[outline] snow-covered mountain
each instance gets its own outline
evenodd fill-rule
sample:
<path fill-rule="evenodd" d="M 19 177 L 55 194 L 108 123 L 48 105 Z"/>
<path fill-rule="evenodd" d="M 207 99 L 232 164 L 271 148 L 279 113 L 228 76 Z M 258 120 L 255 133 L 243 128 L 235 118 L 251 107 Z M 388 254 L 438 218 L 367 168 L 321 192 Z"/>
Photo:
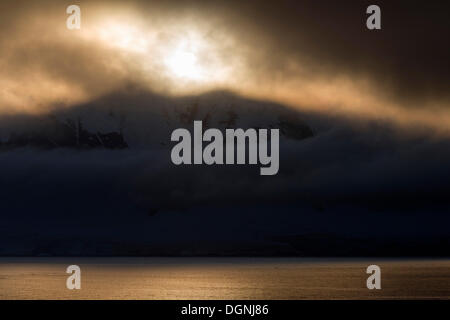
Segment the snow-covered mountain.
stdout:
<path fill-rule="evenodd" d="M 84 104 L 56 110 L 50 114 L 5 116 L 0 117 L 0 133 L 2 140 L 0 151 L 0 244 L 0 254 L 108 255 L 197 254 L 331 254 L 366 254 L 384 246 L 382 239 L 394 239 L 400 236 L 406 239 L 401 248 L 418 242 L 429 243 L 421 252 L 431 252 L 430 248 L 448 238 L 449 210 L 448 192 L 450 185 L 450 139 L 425 132 L 406 132 L 387 123 L 297 111 L 275 103 L 248 99 L 226 92 L 213 92 L 196 96 L 172 97 L 136 89 L 109 94 Z M 280 169 L 276 176 L 259 176 L 259 166 L 246 165 L 176 166 L 170 160 L 172 130 L 182 127 L 192 129 L 194 120 L 202 120 L 205 127 L 226 128 L 280 128 Z"/>
<path fill-rule="evenodd" d="M 3 145 L 10 148 L 28 146 L 50 148 L 64 147 L 69 148 L 106 148 L 117 149 L 129 147 L 134 148 L 165 146 L 170 142 L 170 134 L 174 129 L 182 127 L 192 128 L 194 120 L 202 120 L 204 128 L 212 127 L 221 129 L 230 128 L 280 128 L 281 138 L 300 140 L 313 136 L 313 130 L 302 120 L 297 112 L 286 107 L 272 103 L 246 99 L 225 91 L 212 92 L 198 96 L 168 97 L 141 90 L 133 90 L 126 92 L 115 93 L 101 97 L 94 101 L 67 109 L 54 111 L 50 114 L 37 117 L 19 117 L 10 123 L 3 123 Z"/>

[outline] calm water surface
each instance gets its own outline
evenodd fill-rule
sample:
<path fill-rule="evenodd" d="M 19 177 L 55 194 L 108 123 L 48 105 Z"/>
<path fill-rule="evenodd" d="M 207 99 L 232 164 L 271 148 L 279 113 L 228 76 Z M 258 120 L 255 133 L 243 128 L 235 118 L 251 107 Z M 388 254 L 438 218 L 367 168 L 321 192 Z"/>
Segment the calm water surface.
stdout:
<path fill-rule="evenodd" d="M 437 299 L 450 299 L 450 259 L 430 260 L 356 259 L 225 258 L 0 258 L 0 299 Z M 366 285 L 367 275 L 364 270 L 371 264 L 380 265 L 382 272 L 382 290 L 367 290 Z M 72 264 L 81 266 L 82 290 L 66 290 L 66 267 Z"/>

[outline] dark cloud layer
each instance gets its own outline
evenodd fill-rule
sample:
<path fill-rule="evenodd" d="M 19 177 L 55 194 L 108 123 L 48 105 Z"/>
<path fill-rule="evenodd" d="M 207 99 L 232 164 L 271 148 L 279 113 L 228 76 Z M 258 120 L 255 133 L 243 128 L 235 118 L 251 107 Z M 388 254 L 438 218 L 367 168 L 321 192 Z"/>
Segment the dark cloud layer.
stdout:
<path fill-rule="evenodd" d="M 382 11 L 382 30 L 370 31 L 365 28 L 365 9 L 373 2 L 367 1 L 280 1 L 264 3 L 258 6 L 248 2 L 238 5 L 239 9 L 235 13 L 236 18 L 250 25 L 250 30 L 259 30 L 271 41 L 272 49 L 265 58 L 273 64 L 273 68 L 282 67 L 286 54 L 292 54 L 301 58 L 305 57 L 307 63 L 315 73 L 348 73 L 352 75 L 361 74 L 373 79 L 380 88 L 389 91 L 404 99 L 448 97 L 450 80 L 450 44 L 446 39 L 450 34 L 450 24 L 448 20 L 449 5 L 443 1 L 377 1 Z"/>
<path fill-rule="evenodd" d="M 210 121 L 222 121 L 231 110 L 237 114 L 236 126 L 245 127 L 245 122 L 278 126 L 279 115 L 289 115 L 294 119 L 292 112 L 279 105 L 245 99 L 224 92 L 174 99 L 139 90 L 106 96 L 94 102 L 54 114 L 57 119 L 81 118 L 85 127 L 91 131 L 117 128 L 117 119 L 110 114 L 125 115 L 124 135 L 131 148 L 124 150 L 86 150 L 62 149 L 44 150 L 30 147 L 1 151 L 0 156 L 1 183 L 3 226 L 15 229 L 23 219 L 49 224 L 39 232 L 46 234 L 94 234 L 103 239 L 132 239 L 139 235 L 142 241 L 158 241 L 153 233 L 160 235 L 159 241 L 190 241 L 195 238 L 192 229 L 204 235 L 209 228 L 218 229 L 225 239 L 244 237 L 253 241 L 252 236 L 265 237 L 286 232 L 293 234 L 324 231 L 350 235 L 362 234 L 378 237 L 382 234 L 409 236 L 418 235 L 431 237 L 447 235 L 445 223 L 448 219 L 449 205 L 447 193 L 450 186 L 449 141 L 426 132 L 405 132 L 385 123 L 374 121 L 353 123 L 347 120 L 313 113 L 296 114 L 301 120 L 313 129 L 315 136 L 300 140 L 282 137 L 280 147 L 280 170 L 278 175 L 270 177 L 259 176 L 258 166 L 176 166 L 171 163 L 169 135 L 172 127 L 191 127 L 193 123 L 185 123 L 183 113 L 191 114 L 193 106 L 198 106 L 193 118 L 204 119 L 208 113 Z M 23 119 L 9 119 L 11 130 L 25 130 L 36 132 L 48 119 L 31 117 Z M 239 233 L 224 235 L 229 226 L 221 228 L 214 224 L 228 217 L 241 227 Z M 178 224 L 195 222 L 191 230 L 180 231 Z M 179 231 L 161 235 L 161 230 L 172 228 Z M 77 222 L 67 224 L 75 215 Z M 117 231 L 108 235 L 108 227 Z M 91 225 L 93 233 L 83 228 Z M 249 222 L 250 216 L 259 222 Z M 127 106 L 123 101 L 133 101 Z"/>

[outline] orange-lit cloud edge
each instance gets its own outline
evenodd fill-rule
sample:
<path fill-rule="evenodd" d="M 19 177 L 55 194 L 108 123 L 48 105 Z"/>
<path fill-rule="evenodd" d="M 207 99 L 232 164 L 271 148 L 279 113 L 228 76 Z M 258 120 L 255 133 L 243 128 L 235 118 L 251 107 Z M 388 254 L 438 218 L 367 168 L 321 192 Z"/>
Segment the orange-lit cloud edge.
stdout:
<path fill-rule="evenodd" d="M 265 45 L 264 35 L 255 34 L 255 42 L 248 43 L 225 28 L 220 28 L 220 19 L 183 13 L 170 15 L 159 12 L 140 14 L 132 7 L 113 7 L 108 9 L 85 5 L 83 9 L 82 29 L 78 31 L 67 30 L 65 24 L 66 15 L 61 13 L 60 7 L 39 11 L 36 7 L 16 11 L 16 15 L 6 35 L 0 39 L 0 110 L 1 114 L 22 113 L 40 114 L 50 112 L 55 108 L 67 107 L 90 100 L 120 88 L 130 82 L 157 92 L 172 95 L 198 94 L 207 91 L 221 89 L 229 90 L 244 96 L 280 102 L 295 108 L 361 118 L 386 120 L 405 128 L 426 127 L 445 135 L 449 134 L 450 114 L 450 103 L 443 98 L 433 97 L 415 102 L 407 102 L 393 98 L 388 89 L 376 83 L 369 75 L 353 74 L 349 71 L 337 73 L 330 72 L 314 73 L 309 66 L 310 61 L 286 55 L 283 70 L 279 70 L 271 66 Z"/>

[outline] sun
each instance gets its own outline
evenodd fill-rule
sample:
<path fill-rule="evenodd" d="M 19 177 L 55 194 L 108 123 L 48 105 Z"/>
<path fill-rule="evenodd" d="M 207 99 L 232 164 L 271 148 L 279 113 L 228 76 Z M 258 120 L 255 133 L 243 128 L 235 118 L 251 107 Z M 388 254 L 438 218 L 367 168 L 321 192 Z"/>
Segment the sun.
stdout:
<path fill-rule="evenodd" d="M 198 27 L 191 25 L 149 26 L 144 23 L 131 21 L 127 19 L 117 19 L 121 22 L 112 21 L 108 18 L 94 27 L 95 32 L 89 32 L 83 33 L 84 37 L 90 41 L 101 42 L 105 47 L 114 51 L 124 64 L 129 62 L 131 66 L 141 68 L 143 75 L 148 77 L 156 87 L 159 83 L 163 87 L 169 87 L 175 91 L 196 90 L 216 86 L 220 83 L 222 85 L 228 78 L 229 68 L 224 62 L 223 57 L 220 52 L 218 43 L 206 35 Z"/>
<path fill-rule="evenodd" d="M 205 71 L 202 66 L 196 53 L 194 48 L 186 43 L 180 43 L 173 51 L 168 53 L 167 57 L 164 59 L 164 63 L 167 68 L 174 77 L 187 80 L 194 80 L 199 81 L 203 79 L 205 75 Z"/>

